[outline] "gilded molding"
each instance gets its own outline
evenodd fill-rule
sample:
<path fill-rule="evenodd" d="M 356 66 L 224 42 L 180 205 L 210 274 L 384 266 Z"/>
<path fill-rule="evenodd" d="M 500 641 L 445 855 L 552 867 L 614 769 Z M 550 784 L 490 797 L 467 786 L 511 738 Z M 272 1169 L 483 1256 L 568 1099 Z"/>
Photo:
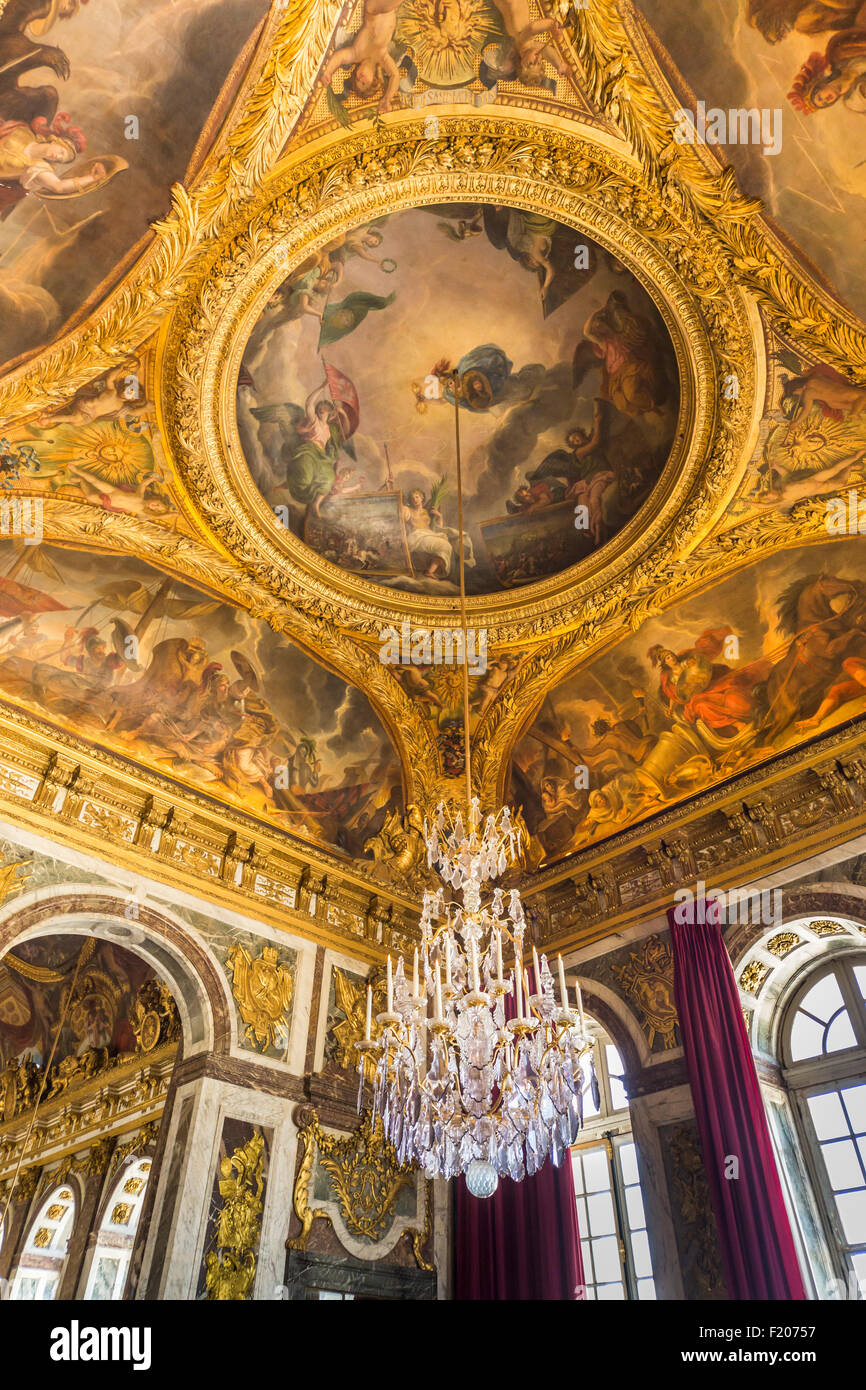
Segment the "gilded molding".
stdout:
<path fill-rule="evenodd" d="M 150 1053 L 146 1060 L 136 1057 L 123 1061 L 89 1078 L 72 1082 L 62 1095 L 45 1101 L 39 1107 L 24 1157 L 26 1168 L 69 1160 L 70 1165 L 63 1175 L 76 1171 L 92 1173 L 98 1156 L 91 1152 L 86 1162 L 81 1157 L 82 1148 L 103 1140 L 110 1145 L 116 1135 L 145 1120 L 155 1125 L 162 1111 L 178 1047 L 173 1042 Z M 0 1176 L 10 1176 L 14 1171 L 33 1116 L 26 1112 L 0 1125 Z M 104 1168 L 110 1153 L 106 1150 Z"/>
<path fill-rule="evenodd" d="M 370 1110 L 365 1112 L 357 1129 L 349 1135 L 338 1136 L 326 1133 L 321 1126 L 314 1109 L 298 1134 L 304 1150 L 296 1177 L 293 1199 L 294 1212 L 301 1225 L 301 1233 L 287 1241 L 287 1248 L 304 1250 L 315 1219 L 325 1219 L 339 1233 L 328 1209 L 311 1205 L 311 1186 L 316 1156 L 327 1174 L 345 1228 L 351 1236 L 376 1244 L 390 1232 L 396 1218 L 394 1206 L 401 1187 L 414 1184 L 417 1169 L 410 1165 L 400 1165 L 392 1145 L 384 1138 L 380 1119 L 373 1120 Z M 433 1269 L 422 1253 L 432 1233 L 432 1184 L 419 1175 L 418 1179 L 425 1187 L 425 1214 L 421 1227 L 404 1226 L 401 1235 L 409 1236 L 416 1262 L 421 1269 Z"/>
<path fill-rule="evenodd" d="M 649 506 L 598 557 L 589 557 L 577 586 L 571 576 L 555 576 L 514 593 L 469 600 L 473 623 L 486 626 L 491 644 L 533 641 L 576 622 L 589 593 L 658 542 L 673 552 L 697 543 L 734 493 L 744 447 L 756 429 L 763 379 L 762 346 L 756 317 L 729 278 L 706 230 L 684 225 L 641 188 L 638 168 L 598 145 L 493 111 L 483 117 L 442 119 L 438 141 L 419 139 L 419 122 L 404 120 L 349 138 L 275 174 L 247 228 L 228 246 L 194 296 L 179 306 L 160 347 L 160 378 L 174 387 L 164 420 L 172 457 L 190 497 L 195 497 L 218 542 L 266 587 L 309 615 L 330 614 L 333 625 L 371 641 L 384 623 L 406 613 L 452 626 L 457 610 L 453 600 L 426 600 L 419 616 L 419 596 L 387 592 L 320 559 L 275 523 L 253 485 L 241 455 L 234 417 L 234 391 L 245 338 L 266 298 L 290 268 L 340 230 L 387 211 L 447 200 L 504 201 L 542 211 L 592 236 L 622 259 L 653 296 L 672 334 L 682 377 L 681 437 Z M 718 390 L 721 376 L 734 371 L 740 383 L 739 400 L 727 401 Z M 372 689 L 386 699 L 389 684 L 379 671 Z"/>

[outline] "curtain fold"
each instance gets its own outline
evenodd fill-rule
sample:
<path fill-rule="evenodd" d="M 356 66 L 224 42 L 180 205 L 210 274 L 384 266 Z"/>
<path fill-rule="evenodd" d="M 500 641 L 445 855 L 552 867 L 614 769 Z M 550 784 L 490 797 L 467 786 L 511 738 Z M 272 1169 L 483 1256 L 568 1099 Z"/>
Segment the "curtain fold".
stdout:
<path fill-rule="evenodd" d="M 455 1299 L 460 1300 L 572 1300 L 585 1297 L 582 1258 L 571 1159 L 569 1154 L 557 1169 L 549 1157 L 542 1170 L 518 1183 L 504 1175 L 491 1199 L 477 1199 L 469 1192 L 462 1174 L 456 1181 L 454 1209 L 455 1231 Z M 506 1013 L 513 1016 L 511 996 L 506 999 Z"/>
<path fill-rule="evenodd" d="M 673 947 L 675 999 L 710 1193 L 716 1220 L 729 1297 L 744 1300 L 801 1300 L 806 1298 L 754 1062 L 745 1027 L 737 985 L 718 921 L 681 922 L 684 905 L 668 910 Z M 708 902 L 696 917 L 719 917 L 715 905 Z"/>
<path fill-rule="evenodd" d="M 475 1199 L 467 1189 L 464 1176 L 458 1177 L 455 1198 L 456 1255 L 455 1297 L 460 1300 L 573 1300 L 583 1296 L 583 1270 L 570 1155 L 557 1170 L 549 1158 L 540 1172 L 518 1183 L 504 1176 L 490 1199 Z"/>

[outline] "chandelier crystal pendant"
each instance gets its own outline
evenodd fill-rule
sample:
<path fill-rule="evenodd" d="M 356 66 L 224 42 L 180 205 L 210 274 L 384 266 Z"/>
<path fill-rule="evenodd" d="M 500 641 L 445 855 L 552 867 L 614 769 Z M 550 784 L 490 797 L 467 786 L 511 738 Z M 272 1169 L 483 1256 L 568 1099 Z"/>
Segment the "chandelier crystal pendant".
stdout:
<path fill-rule="evenodd" d="M 433 827 L 424 826 L 428 866 L 435 867 L 449 889 L 425 893 L 421 918 L 421 950 L 415 949 L 411 985 L 400 956 L 395 971 L 387 958 L 387 1009 L 377 1016 L 382 1034 L 372 1040 L 372 992 L 368 986 L 366 1038 L 360 1042 L 358 1109 L 362 1103 L 366 1057 L 374 1061 L 373 1106 L 401 1162 L 416 1162 L 428 1177 L 452 1178 L 473 1168 L 470 1190 L 489 1197 L 499 1180 L 484 1165 L 517 1181 L 538 1171 L 549 1156 L 559 1165 L 580 1131 L 592 1052 L 578 987 L 576 1013 L 570 1009 L 561 956 L 559 960 L 559 1003 L 547 960 L 532 947 L 535 993 L 524 965 L 525 916 L 518 889 L 488 887 L 519 859 L 521 834 L 506 807 L 482 821 L 477 796 L 470 802 L 466 826 L 459 811 L 454 821 L 440 802 Z M 513 1018 L 506 1019 L 505 999 L 513 996 Z M 506 974 L 502 963 L 507 953 L 514 964 Z"/>

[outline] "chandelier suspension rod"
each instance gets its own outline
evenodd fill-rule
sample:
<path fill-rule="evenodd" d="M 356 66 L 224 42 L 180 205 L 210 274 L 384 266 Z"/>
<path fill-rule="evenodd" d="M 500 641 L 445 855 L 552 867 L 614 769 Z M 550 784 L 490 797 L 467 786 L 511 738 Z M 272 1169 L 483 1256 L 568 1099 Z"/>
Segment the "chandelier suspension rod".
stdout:
<path fill-rule="evenodd" d="M 467 813 L 471 807 L 472 795 L 469 698 L 468 639 L 465 587 L 465 555 L 464 532 L 463 488 L 460 431 L 460 380 L 456 370 L 452 375 L 455 412 L 455 439 L 458 513 L 459 552 L 458 556 L 460 616 L 463 639 L 462 661 L 463 671 L 463 717 L 464 759 Z"/>

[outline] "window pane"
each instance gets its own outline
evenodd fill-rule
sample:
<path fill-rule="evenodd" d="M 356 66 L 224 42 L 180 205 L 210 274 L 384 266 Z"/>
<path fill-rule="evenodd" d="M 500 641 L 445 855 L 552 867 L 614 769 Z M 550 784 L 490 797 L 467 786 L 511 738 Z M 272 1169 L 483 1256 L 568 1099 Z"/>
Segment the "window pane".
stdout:
<path fill-rule="evenodd" d="M 854 1086 L 843 1087 L 841 1092 L 844 1103 L 854 1133 L 866 1133 L 866 1083 Z"/>
<path fill-rule="evenodd" d="M 592 1249 L 596 1278 L 600 1282 L 621 1279 L 618 1242 L 615 1236 L 608 1236 L 592 1241 Z"/>
<path fill-rule="evenodd" d="M 638 1278 L 652 1276 L 652 1268 L 646 1231 L 640 1231 L 632 1234 L 631 1240 L 635 1274 Z"/>
<path fill-rule="evenodd" d="M 580 1196 L 577 1200 L 578 1223 L 581 1236 L 588 1235 L 586 1203 L 586 1199 Z"/>
<path fill-rule="evenodd" d="M 624 1069 L 620 1056 L 616 1047 L 611 1044 L 607 1044 L 605 1050 L 607 1066 L 609 1075 L 614 1076 L 622 1076 Z"/>
<path fill-rule="evenodd" d="M 827 975 L 808 991 L 802 1000 L 800 1007 L 806 1010 L 826 1024 L 836 1011 L 844 1004 L 839 985 L 834 975 Z"/>
<path fill-rule="evenodd" d="M 654 1281 L 652 1278 L 639 1279 L 637 1285 L 638 1291 L 638 1298 L 641 1300 L 656 1300 L 656 1293 Z"/>
<path fill-rule="evenodd" d="M 861 997 L 866 1001 L 866 966 L 854 966 L 854 973 Z"/>
<path fill-rule="evenodd" d="M 837 1195 L 835 1199 L 841 1220 L 846 1241 L 852 1244 L 866 1242 L 866 1191 L 861 1191 L 844 1195 Z"/>
<path fill-rule="evenodd" d="M 861 1297 L 866 1293 L 866 1253 L 855 1253 L 852 1257 L 852 1262 L 854 1267 L 855 1275 L 858 1281 Z"/>
<path fill-rule="evenodd" d="M 794 1019 L 791 1031 L 791 1056 L 793 1061 L 799 1061 L 809 1057 L 820 1055 L 822 1051 L 823 1041 L 823 1027 L 813 1019 L 798 1011 Z"/>
<path fill-rule="evenodd" d="M 610 1193 L 599 1193 L 589 1198 L 588 1204 L 589 1208 L 590 1231 L 593 1237 L 609 1235 L 615 1232 L 616 1228 L 613 1202 Z"/>
<path fill-rule="evenodd" d="M 581 1161 L 579 1152 L 573 1152 L 572 1157 L 572 1162 L 575 1191 L 578 1195 L 583 1192 L 583 1178 Z"/>
<path fill-rule="evenodd" d="M 639 1176 L 636 1155 L 636 1145 L 631 1142 L 622 1145 L 618 1148 L 618 1152 L 623 1180 L 626 1185 L 638 1182 Z"/>
<path fill-rule="evenodd" d="M 599 1287 L 597 1296 L 599 1300 L 612 1301 L 624 1301 L 625 1295 L 622 1283 L 607 1284 Z"/>
<path fill-rule="evenodd" d="M 581 1241 L 581 1251 L 584 1276 L 587 1283 L 592 1283 L 594 1279 L 590 1250 L 590 1242 L 585 1239 Z"/>
<path fill-rule="evenodd" d="M 833 1021 L 828 1031 L 826 1045 L 826 1051 L 830 1053 L 857 1046 L 856 1037 L 847 1012 L 843 1010 Z"/>
<path fill-rule="evenodd" d="M 646 1226 L 641 1190 L 638 1184 L 626 1189 L 626 1207 L 628 1223 L 630 1230 L 634 1231 L 642 1229 Z"/>
<path fill-rule="evenodd" d="M 594 1149 L 583 1153 L 584 1176 L 586 1191 L 591 1193 L 609 1189 L 610 1183 L 609 1165 L 604 1148 Z"/>
<path fill-rule="evenodd" d="M 848 1128 L 842 1106 L 837 1093 L 833 1091 L 808 1098 L 808 1105 L 818 1139 L 823 1141 L 848 1135 Z"/>
<path fill-rule="evenodd" d="M 849 1140 L 841 1140 L 822 1146 L 822 1153 L 832 1189 L 836 1192 L 861 1186 L 863 1182 L 863 1178 L 854 1143 Z"/>

